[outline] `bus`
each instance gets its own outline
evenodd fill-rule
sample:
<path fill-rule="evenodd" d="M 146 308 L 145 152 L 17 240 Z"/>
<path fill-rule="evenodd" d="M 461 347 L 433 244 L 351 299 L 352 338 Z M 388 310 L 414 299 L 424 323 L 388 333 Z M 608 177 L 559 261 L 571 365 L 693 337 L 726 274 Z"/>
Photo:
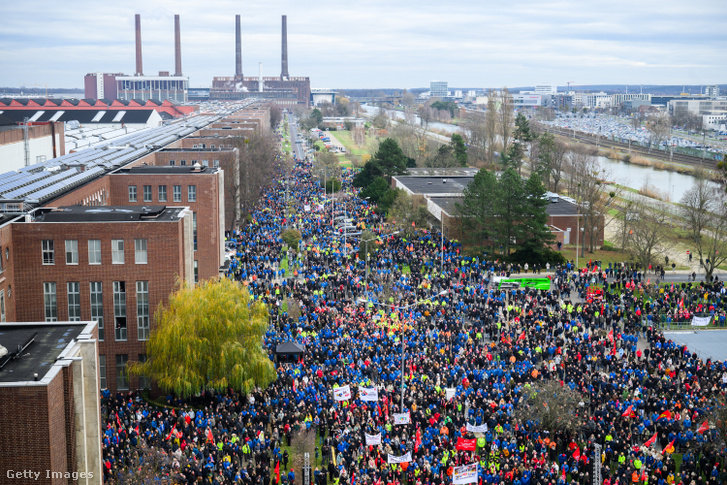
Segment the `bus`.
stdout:
<path fill-rule="evenodd" d="M 547 277 L 530 277 L 524 276 L 522 277 L 497 277 L 493 278 L 493 283 L 495 283 L 499 289 L 511 289 L 523 287 L 548 291 L 550 288 L 551 280 Z"/>

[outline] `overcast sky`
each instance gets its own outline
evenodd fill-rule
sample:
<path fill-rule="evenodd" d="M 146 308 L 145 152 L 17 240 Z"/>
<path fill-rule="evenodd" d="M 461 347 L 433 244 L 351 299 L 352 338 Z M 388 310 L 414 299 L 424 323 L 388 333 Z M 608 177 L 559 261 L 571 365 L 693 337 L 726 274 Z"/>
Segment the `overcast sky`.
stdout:
<path fill-rule="evenodd" d="M 210 87 L 213 76 L 234 75 L 234 15 L 242 14 L 244 75 L 258 76 L 258 62 L 262 60 L 264 76 L 280 75 L 281 14 L 288 15 L 289 75 L 310 77 L 313 88 L 428 87 L 430 80 L 448 80 L 450 87 L 510 87 L 543 84 L 691 84 L 727 83 L 727 3 L 723 0 L 556 0 L 549 2 L 530 0 L 389 0 L 329 1 L 133 0 L 110 2 L 102 0 L 2 0 L 3 26 L 0 30 L 0 86 L 83 87 L 83 76 L 90 72 L 135 72 L 134 14 L 141 13 L 144 73 L 174 72 L 173 14 L 180 14 L 183 70 L 192 87 Z"/>

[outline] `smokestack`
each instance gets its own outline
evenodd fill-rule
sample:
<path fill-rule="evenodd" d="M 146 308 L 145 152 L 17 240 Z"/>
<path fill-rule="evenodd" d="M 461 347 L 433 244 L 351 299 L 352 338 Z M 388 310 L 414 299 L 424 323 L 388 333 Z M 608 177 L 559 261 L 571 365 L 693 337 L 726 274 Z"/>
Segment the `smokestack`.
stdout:
<path fill-rule="evenodd" d="M 143 76 L 142 57 L 141 34 L 141 27 L 140 14 L 136 14 L 135 17 L 136 48 L 136 70 L 135 75 L 139 76 Z"/>
<path fill-rule="evenodd" d="M 282 60 L 281 79 L 286 80 L 289 78 L 288 67 L 287 37 L 287 16 L 283 14 L 282 19 Z"/>
<path fill-rule="evenodd" d="M 179 15 L 175 15 L 174 18 L 175 47 L 175 72 L 174 76 L 182 76 L 181 44 L 180 23 Z"/>
<path fill-rule="evenodd" d="M 243 75 L 242 70 L 242 48 L 240 15 L 236 15 L 236 77 L 241 79 Z"/>
<path fill-rule="evenodd" d="M 263 92 L 264 88 L 263 75 L 263 64 L 261 60 L 259 63 L 259 92 Z"/>

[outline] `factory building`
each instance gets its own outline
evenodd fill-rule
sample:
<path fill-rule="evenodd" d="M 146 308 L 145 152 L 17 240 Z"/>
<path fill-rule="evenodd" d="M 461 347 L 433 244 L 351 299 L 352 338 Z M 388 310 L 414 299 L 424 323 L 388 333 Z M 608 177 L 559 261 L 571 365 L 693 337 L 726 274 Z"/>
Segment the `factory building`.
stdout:
<path fill-rule="evenodd" d="M 289 107 L 301 105 L 308 106 L 311 96 L 310 79 L 306 77 L 290 77 L 288 70 L 287 31 L 287 16 L 282 15 L 282 38 L 281 73 L 279 77 L 262 77 L 262 63 L 260 63 L 259 77 L 244 77 L 242 70 L 242 41 L 240 21 L 240 16 L 236 15 L 236 41 L 235 76 L 221 77 L 214 77 L 208 99 L 225 100 L 231 100 L 253 98 L 270 101 L 278 105 Z"/>
<path fill-rule="evenodd" d="M 85 98 L 94 98 L 117 99 L 126 101 L 137 100 L 143 101 L 152 100 L 168 100 L 178 103 L 188 103 L 189 78 L 182 74 L 181 51 L 181 36 L 179 15 L 174 15 L 175 59 L 175 71 L 172 75 L 167 71 L 161 71 L 156 75 L 144 75 L 143 68 L 141 32 L 141 19 L 138 13 L 135 20 L 136 68 L 133 76 L 126 75 L 121 73 L 89 73 L 84 77 Z"/>

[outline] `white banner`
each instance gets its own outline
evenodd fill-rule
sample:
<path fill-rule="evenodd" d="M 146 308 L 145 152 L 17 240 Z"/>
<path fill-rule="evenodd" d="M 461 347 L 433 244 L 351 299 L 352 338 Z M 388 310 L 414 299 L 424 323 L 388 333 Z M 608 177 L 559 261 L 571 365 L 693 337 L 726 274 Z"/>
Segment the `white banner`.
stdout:
<path fill-rule="evenodd" d="M 469 423 L 467 423 L 466 426 L 466 430 L 470 432 L 476 432 L 485 433 L 489 430 L 487 424 L 479 425 L 481 426 L 476 426 Z"/>
<path fill-rule="evenodd" d="M 708 326 L 710 322 L 712 317 L 710 316 L 704 317 L 700 317 L 694 316 L 691 323 L 692 326 Z"/>
<path fill-rule="evenodd" d="M 405 424 L 409 424 L 410 422 L 410 417 L 409 413 L 393 413 L 394 420 L 394 424 L 396 425 Z"/>
<path fill-rule="evenodd" d="M 377 445 L 381 445 L 381 433 L 380 433 L 376 435 L 370 435 L 365 433 L 366 445 L 369 446 Z"/>
<path fill-rule="evenodd" d="M 405 455 L 401 456 L 393 456 L 395 455 L 388 454 L 388 462 L 389 464 L 400 463 L 406 463 L 411 462 L 411 452 L 407 452 Z"/>
<path fill-rule="evenodd" d="M 306 212 L 310 212 L 311 210 L 311 206 L 306 204 L 305 206 L 304 204 L 304 209 Z"/>
<path fill-rule="evenodd" d="M 359 387 L 359 396 L 362 401 L 378 401 L 378 392 L 377 388 L 373 388 Z"/>
<path fill-rule="evenodd" d="M 474 464 L 465 465 L 457 467 L 454 467 L 453 478 L 453 484 L 458 484 L 477 483 L 478 479 L 477 464 L 473 463 Z"/>
<path fill-rule="evenodd" d="M 446 396 L 446 400 L 450 400 L 454 397 L 456 392 L 456 388 L 445 388 Z"/>
<path fill-rule="evenodd" d="M 337 401 L 345 401 L 351 399 L 351 393 L 349 385 L 348 385 L 337 388 L 334 388 L 333 393 L 334 391 L 334 399 Z"/>

